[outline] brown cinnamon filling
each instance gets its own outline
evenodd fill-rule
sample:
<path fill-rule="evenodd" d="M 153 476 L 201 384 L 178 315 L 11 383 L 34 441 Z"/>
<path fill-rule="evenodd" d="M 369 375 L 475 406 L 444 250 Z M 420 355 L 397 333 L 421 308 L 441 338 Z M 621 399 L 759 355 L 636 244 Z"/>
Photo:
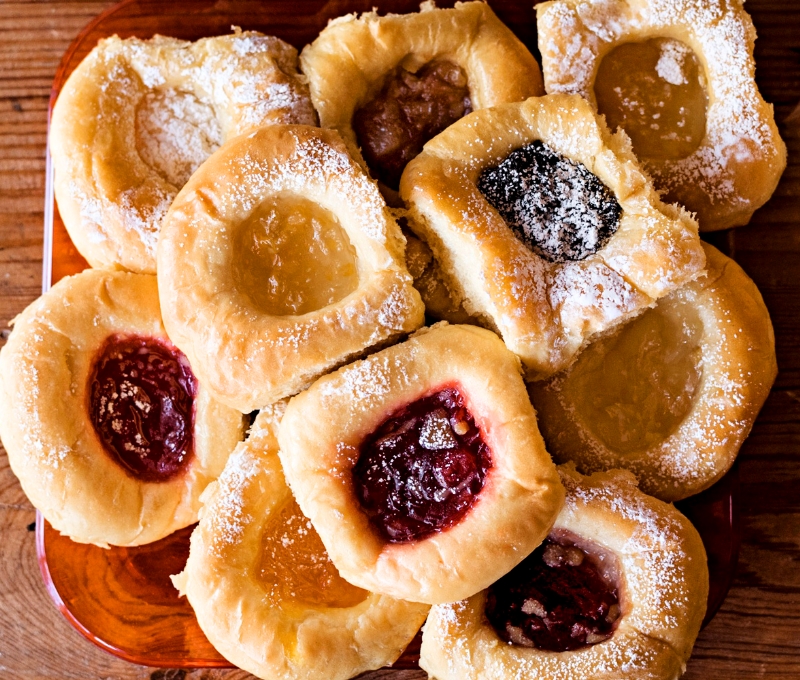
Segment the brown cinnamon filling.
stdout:
<path fill-rule="evenodd" d="M 595 551 L 584 542 L 579 545 L 564 531 L 559 536 L 551 535 L 528 558 L 490 587 L 486 598 L 485 615 L 499 636 L 510 644 L 556 652 L 578 649 L 596 644 L 611 638 L 621 614 L 618 588 L 612 575 L 615 568 L 611 555 L 599 550 Z"/>
<path fill-rule="evenodd" d="M 135 336 L 111 336 L 97 354 L 89 381 L 89 417 L 105 451 L 132 476 L 146 482 L 166 481 L 184 470 L 193 453 L 194 400 L 197 388 L 196 381 L 186 358 L 177 348 L 156 338 Z"/>
<path fill-rule="evenodd" d="M 415 541 L 451 527 L 466 515 L 483 487 L 491 464 L 490 452 L 457 387 L 448 387 L 412 403 L 390 416 L 363 444 L 359 459 L 352 473 L 355 492 L 374 527 L 388 542 L 397 543 Z"/>
<path fill-rule="evenodd" d="M 380 93 L 353 115 L 353 127 L 364 157 L 373 174 L 388 187 L 397 190 L 404 167 L 422 151 L 424 144 L 453 123 L 472 111 L 472 107 L 466 75 L 459 66 L 444 60 L 436 60 L 425 65 L 414 74 L 401 66 L 389 75 Z"/>

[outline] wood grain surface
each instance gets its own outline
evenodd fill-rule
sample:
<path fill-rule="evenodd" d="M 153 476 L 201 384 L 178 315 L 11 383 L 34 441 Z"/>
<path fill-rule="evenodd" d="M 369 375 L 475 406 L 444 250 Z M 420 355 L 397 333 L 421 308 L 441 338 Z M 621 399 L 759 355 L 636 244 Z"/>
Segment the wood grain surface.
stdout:
<path fill-rule="evenodd" d="M 747 5 L 757 28 L 757 80 L 766 99 L 775 104 L 776 117 L 789 149 L 789 165 L 774 198 L 756 214 L 750 226 L 712 237 L 752 275 L 763 294 L 775 325 L 780 374 L 774 389 L 741 453 L 744 531 L 738 576 L 721 612 L 701 634 L 685 676 L 688 680 L 749 680 L 753 678 L 800 678 L 800 469 L 800 4 L 795 0 L 748 0 Z M 8 2 L 0 2 L 0 324 L 0 345 L 4 344 L 10 320 L 40 294 L 41 283 L 47 106 L 51 83 L 62 54 L 83 26 L 110 2 Z M 185 671 L 144 668 L 121 661 L 93 646 L 70 627 L 48 599 L 37 567 L 33 531 L 34 512 L 10 470 L 4 452 L 0 448 L 0 676 L 3 680 L 76 679 L 226 680 L 252 677 L 240 671 Z M 363 680 L 418 680 L 426 675 L 417 671 L 381 671 L 366 675 Z"/>

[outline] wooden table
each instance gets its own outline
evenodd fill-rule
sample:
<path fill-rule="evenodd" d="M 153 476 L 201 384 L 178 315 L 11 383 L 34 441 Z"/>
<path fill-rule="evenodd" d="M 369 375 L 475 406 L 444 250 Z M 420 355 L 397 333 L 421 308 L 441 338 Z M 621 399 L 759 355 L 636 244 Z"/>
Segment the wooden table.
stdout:
<path fill-rule="evenodd" d="M 758 82 L 766 99 L 775 104 L 777 122 L 789 148 L 789 166 L 773 199 L 756 214 L 751 225 L 722 236 L 723 245 L 755 280 L 764 295 L 775 326 L 780 373 L 774 389 L 741 453 L 743 540 L 738 575 L 722 610 L 699 637 L 685 679 L 728 680 L 763 678 L 800 678 L 800 399 L 800 5 L 794 0 L 747 0 L 760 37 L 757 44 Z M 0 347 L 6 340 L 10 320 L 40 294 L 41 278 L 47 106 L 51 83 L 61 56 L 83 25 L 111 3 L 88 0 L 81 2 L 54 1 L 4 2 L 0 5 L 0 321 Z M 48 599 L 37 567 L 33 531 L 34 513 L 8 466 L 4 450 L 0 449 L 0 677 L 4 680 L 57 678 L 61 679 L 140 678 L 163 680 L 238 678 L 251 677 L 240 671 L 177 671 L 150 669 L 125 663 L 92 646 L 68 625 Z M 380 672 L 369 675 L 370 679 L 412 680 L 426 677 L 423 672 Z"/>

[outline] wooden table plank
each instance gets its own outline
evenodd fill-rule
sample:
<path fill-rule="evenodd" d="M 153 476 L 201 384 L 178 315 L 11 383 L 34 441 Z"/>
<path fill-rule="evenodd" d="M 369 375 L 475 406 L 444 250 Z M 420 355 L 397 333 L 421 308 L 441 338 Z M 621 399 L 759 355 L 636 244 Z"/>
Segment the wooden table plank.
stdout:
<path fill-rule="evenodd" d="M 756 214 L 752 224 L 728 236 L 731 252 L 760 287 L 771 312 L 776 332 L 780 373 L 778 382 L 741 454 L 744 532 L 739 574 L 721 611 L 699 638 L 685 677 L 689 680 L 749 680 L 753 678 L 800 678 L 800 640 L 796 633 L 800 619 L 800 439 L 800 108 L 800 5 L 794 0 L 748 0 L 747 6 L 759 31 L 757 80 L 766 98 L 776 104 L 776 117 L 790 149 L 790 163 L 774 198 Z M 40 294 L 46 116 L 51 81 L 62 54 L 82 26 L 111 3 L 100 1 L 71 2 L 3 2 L 0 7 L 0 346 L 4 341 L 10 319 Z M 71 679 L 235 680 L 252 677 L 240 671 L 169 671 L 144 668 L 120 661 L 91 645 L 68 625 L 49 600 L 37 569 L 33 533 L 28 530 L 35 514 L 0 452 L 0 676 L 9 680 Z M 419 672 L 379 672 L 368 675 L 371 680 L 417 680 L 426 676 Z"/>

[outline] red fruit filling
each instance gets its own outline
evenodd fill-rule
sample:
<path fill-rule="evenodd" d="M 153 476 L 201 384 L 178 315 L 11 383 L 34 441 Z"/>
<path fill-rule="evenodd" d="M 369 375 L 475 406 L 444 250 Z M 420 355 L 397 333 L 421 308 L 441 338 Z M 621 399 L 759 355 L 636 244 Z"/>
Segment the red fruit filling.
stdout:
<path fill-rule="evenodd" d="M 392 543 L 401 543 L 419 540 L 455 525 L 470 509 L 484 485 L 487 473 L 491 466 L 490 452 L 462 396 L 456 388 L 450 387 L 413 402 L 392 415 L 364 442 L 359 459 L 352 472 L 355 493 L 372 524 L 385 539 Z"/>
<path fill-rule="evenodd" d="M 594 645 L 611 637 L 621 614 L 618 590 L 611 578 L 603 575 L 590 554 L 566 539 L 557 540 L 551 535 L 524 561 L 489 588 L 485 606 L 486 617 L 502 639 L 511 644 L 557 652 L 572 650 Z"/>
<path fill-rule="evenodd" d="M 152 482 L 164 481 L 175 476 L 185 467 L 192 454 L 194 409 L 193 405 L 197 387 L 195 378 L 184 355 L 174 347 L 157 339 L 134 336 L 111 336 L 97 354 L 89 381 L 89 417 L 106 452 L 132 476 L 143 481 Z"/>

